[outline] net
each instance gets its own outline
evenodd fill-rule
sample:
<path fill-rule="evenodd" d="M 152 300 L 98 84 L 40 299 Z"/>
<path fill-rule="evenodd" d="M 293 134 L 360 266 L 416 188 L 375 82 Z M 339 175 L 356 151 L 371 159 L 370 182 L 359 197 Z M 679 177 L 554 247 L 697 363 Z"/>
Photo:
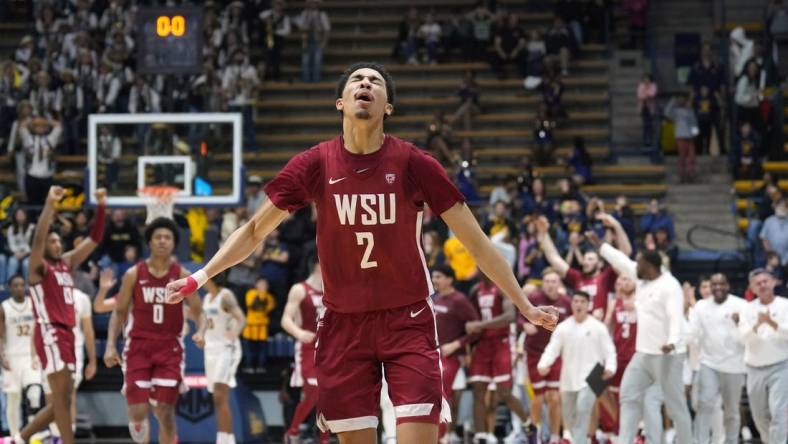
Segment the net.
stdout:
<path fill-rule="evenodd" d="M 146 224 L 150 223 L 157 218 L 162 217 L 173 219 L 174 199 L 180 189 L 169 186 L 148 186 L 138 190 L 138 195 L 143 201 L 147 210 Z"/>

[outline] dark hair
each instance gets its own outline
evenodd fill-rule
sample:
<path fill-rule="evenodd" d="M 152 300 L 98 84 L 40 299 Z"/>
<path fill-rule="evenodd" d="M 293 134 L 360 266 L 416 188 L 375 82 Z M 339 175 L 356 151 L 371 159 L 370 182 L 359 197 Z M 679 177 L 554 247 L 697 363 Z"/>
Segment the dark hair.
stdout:
<path fill-rule="evenodd" d="M 642 253 L 642 258 L 647 262 L 653 266 L 658 270 L 662 267 L 662 257 L 658 251 L 654 250 L 644 250 Z"/>
<path fill-rule="evenodd" d="M 179 241 L 179 231 L 178 227 L 173 220 L 165 217 L 161 217 L 154 219 L 151 223 L 146 226 L 144 233 L 146 243 L 150 243 L 154 233 L 156 230 L 162 228 L 170 230 L 173 236 L 174 240 L 174 245 L 177 246 Z"/>
<path fill-rule="evenodd" d="M 445 276 L 451 278 L 452 280 L 456 280 L 455 274 L 454 271 L 449 265 L 445 264 L 440 264 L 434 266 L 431 271 L 433 272 L 437 272 L 444 275 Z"/>
<path fill-rule="evenodd" d="M 581 290 L 577 290 L 572 294 L 573 298 L 575 296 L 580 296 L 584 298 L 588 301 L 592 300 L 591 299 L 590 294 L 586 292 Z"/>
<path fill-rule="evenodd" d="M 10 286 L 12 282 L 16 279 L 22 279 L 24 283 L 25 279 L 24 276 L 20 274 L 17 273 L 9 277 L 7 281 L 7 285 Z"/>
<path fill-rule="evenodd" d="M 367 68 L 377 71 L 383 78 L 386 84 L 387 102 L 393 106 L 395 102 L 396 89 L 394 81 L 392 77 L 386 69 L 381 64 L 374 62 L 358 62 L 351 65 L 343 72 L 338 81 L 336 88 L 336 99 L 341 98 L 344 89 L 352 73 L 360 69 Z"/>
<path fill-rule="evenodd" d="M 593 160 L 586 147 L 585 141 L 582 136 L 575 136 L 573 143 L 575 149 L 580 161 L 585 165 L 590 166 L 593 164 Z"/>
<path fill-rule="evenodd" d="M 219 287 L 223 287 L 226 285 L 227 279 L 227 272 L 221 272 L 218 274 L 210 279 L 215 285 Z"/>

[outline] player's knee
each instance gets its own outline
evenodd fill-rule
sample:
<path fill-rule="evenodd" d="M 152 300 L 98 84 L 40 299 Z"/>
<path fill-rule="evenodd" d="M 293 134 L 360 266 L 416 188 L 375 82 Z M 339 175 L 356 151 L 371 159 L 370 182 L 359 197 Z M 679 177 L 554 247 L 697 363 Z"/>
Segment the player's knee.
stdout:
<path fill-rule="evenodd" d="M 483 399 L 484 396 L 487 390 L 488 383 L 476 382 L 472 384 L 472 390 L 474 395 L 474 399 Z"/>
<path fill-rule="evenodd" d="M 137 422 L 130 422 L 128 426 L 131 438 L 135 443 L 142 444 L 149 442 L 149 433 L 150 429 L 148 420 L 147 419 Z"/>
<path fill-rule="evenodd" d="M 552 405 L 560 403 L 560 395 L 558 390 L 548 390 L 545 394 L 544 396 L 547 402 Z"/>
<path fill-rule="evenodd" d="M 175 422 L 175 413 L 174 406 L 169 405 L 161 403 L 155 407 L 154 414 L 161 425 L 166 426 L 174 426 Z"/>

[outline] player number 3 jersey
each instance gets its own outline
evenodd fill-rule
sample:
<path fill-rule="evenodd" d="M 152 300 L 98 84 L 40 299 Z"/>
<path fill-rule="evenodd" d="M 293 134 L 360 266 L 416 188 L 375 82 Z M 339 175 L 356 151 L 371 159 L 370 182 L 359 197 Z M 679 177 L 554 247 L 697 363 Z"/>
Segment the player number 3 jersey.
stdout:
<path fill-rule="evenodd" d="M 434 213 L 440 214 L 464 199 L 436 160 L 413 145 L 387 134 L 380 149 L 371 154 L 357 155 L 345 149 L 342 136 L 322 143 L 293 158 L 264 189 L 277 208 L 294 211 L 314 201 L 317 208 L 317 242 L 324 282 L 324 304 L 330 310 L 344 313 L 391 309 L 424 300 L 433 292 L 421 245 L 421 226 L 424 204 L 429 205 Z"/>

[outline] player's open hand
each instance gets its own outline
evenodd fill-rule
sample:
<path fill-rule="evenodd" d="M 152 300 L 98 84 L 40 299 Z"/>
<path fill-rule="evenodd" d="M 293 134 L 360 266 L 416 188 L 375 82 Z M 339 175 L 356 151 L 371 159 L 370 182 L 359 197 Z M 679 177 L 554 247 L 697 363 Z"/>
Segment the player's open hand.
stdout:
<path fill-rule="evenodd" d="M 552 306 L 548 306 L 544 307 L 532 307 L 527 311 L 523 313 L 523 314 L 528 321 L 537 326 L 540 326 L 550 331 L 551 331 L 555 328 L 558 321 L 558 310 Z"/>
<path fill-rule="evenodd" d="M 205 339 L 203 334 L 199 332 L 198 332 L 193 335 L 192 336 L 192 340 L 198 348 L 204 348 L 205 343 Z"/>
<path fill-rule="evenodd" d="M 107 346 L 105 352 L 103 360 L 107 368 L 111 368 L 122 363 L 119 355 L 115 346 Z"/>
<path fill-rule="evenodd" d="M 166 303 L 171 304 L 175 304 L 180 303 L 183 299 L 196 291 L 196 287 L 190 291 L 187 285 L 189 278 L 182 278 L 175 281 L 168 283 L 166 289 Z"/>
<path fill-rule="evenodd" d="M 54 185 L 50 187 L 47 199 L 52 202 L 59 202 L 65 195 L 65 189 L 59 186 Z"/>
<path fill-rule="evenodd" d="M 91 380 L 95 377 L 97 370 L 97 363 L 95 359 L 90 359 L 84 371 L 84 376 L 86 380 Z"/>
<path fill-rule="evenodd" d="M 107 191 L 105 188 L 99 188 L 95 190 L 94 196 L 96 199 L 98 205 L 106 205 Z"/>

